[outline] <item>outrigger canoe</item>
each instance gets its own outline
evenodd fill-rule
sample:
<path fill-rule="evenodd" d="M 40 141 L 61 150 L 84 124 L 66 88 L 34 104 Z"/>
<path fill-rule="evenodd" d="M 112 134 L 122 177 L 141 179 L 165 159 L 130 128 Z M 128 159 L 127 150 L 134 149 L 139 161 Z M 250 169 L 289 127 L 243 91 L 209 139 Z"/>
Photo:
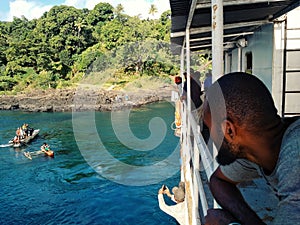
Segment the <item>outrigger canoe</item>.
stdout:
<path fill-rule="evenodd" d="M 35 129 L 32 134 L 31 136 L 28 136 L 23 139 L 21 139 L 18 143 L 14 143 L 13 139 L 12 139 L 7 143 L 11 144 L 12 147 L 21 147 L 21 146 L 26 144 L 28 143 L 35 138 L 38 134 L 40 130 L 41 129 Z"/>
<path fill-rule="evenodd" d="M 44 155 L 45 156 L 52 157 L 53 159 L 54 155 L 54 152 L 51 150 L 45 151 L 39 150 L 37 151 L 31 152 L 27 151 L 29 152 L 24 152 L 24 156 L 31 160 L 32 160 L 32 156 Z"/>

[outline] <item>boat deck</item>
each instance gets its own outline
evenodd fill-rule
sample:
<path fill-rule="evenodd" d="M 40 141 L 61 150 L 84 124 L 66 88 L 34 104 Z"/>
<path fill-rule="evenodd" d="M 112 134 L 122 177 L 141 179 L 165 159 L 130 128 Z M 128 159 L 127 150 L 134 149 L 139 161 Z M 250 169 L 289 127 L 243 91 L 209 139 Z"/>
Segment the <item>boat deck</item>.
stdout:
<path fill-rule="evenodd" d="M 278 203 L 278 199 L 277 198 L 273 192 L 267 185 L 265 180 L 263 179 L 258 179 L 256 180 L 251 182 L 247 182 L 239 185 L 241 187 L 239 187 L 244 197 L 249 204 L 252 208 L 266 224 L 270 224 L 273 220 L 275 216 L 276 212 L 276 207 Z"/>

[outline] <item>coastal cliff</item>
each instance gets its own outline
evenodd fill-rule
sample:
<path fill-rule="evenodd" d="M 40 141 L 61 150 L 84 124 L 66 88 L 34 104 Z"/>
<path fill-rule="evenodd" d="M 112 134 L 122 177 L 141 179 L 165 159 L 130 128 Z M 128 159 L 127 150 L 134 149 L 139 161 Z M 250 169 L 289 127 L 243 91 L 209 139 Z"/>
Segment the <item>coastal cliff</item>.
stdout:
<path fill-rule="evenodd" d="M 171 85 L 166 85 L 156 90 L 140 90 L 132 92 L 109 90 L 91 90 L 65 89 L 61 90 L 54 89 L 42 90 L 38 90 L 31 92 L 23 92 L 16 95 L 0 95 L 0 110 L 18 110 L 30 112 L 59 112 L 76 110 L 77 111 L 89 111 L 93 110 L 98 111 L 104 111 L 121 110 L 126 108 L 139 107 L 146 104 L 164 100 L 170 100 L 171 92 L 176 89 Z"/>

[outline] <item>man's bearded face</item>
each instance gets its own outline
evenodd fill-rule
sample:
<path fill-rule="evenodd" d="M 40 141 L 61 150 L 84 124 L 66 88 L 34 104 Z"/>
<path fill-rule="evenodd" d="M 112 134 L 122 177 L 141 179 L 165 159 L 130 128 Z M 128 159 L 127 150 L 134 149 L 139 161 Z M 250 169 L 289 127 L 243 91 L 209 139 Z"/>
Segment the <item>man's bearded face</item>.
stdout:
<path fill-rule="evenodd" d="M 235 153 L 233 153 L 234 146 L 231 144 L 224 138 L 223 142 L 222 143 L 218 152 L 218 154 L 216 158 L 218 163 L 221 165 L 228 165 L 234 162 L 237 158 L 237 154 Z"/>
<path fill-rule="evenodd" d="M 232 163 L 237 159 L 239 158 L 243 158 L 243 155 L 240 147 L 232 144 L 227 141 L 225 137 L 220 147 L 218 154 L 216 158 L 218 163 L 221 165 L 228 165 Z"/>

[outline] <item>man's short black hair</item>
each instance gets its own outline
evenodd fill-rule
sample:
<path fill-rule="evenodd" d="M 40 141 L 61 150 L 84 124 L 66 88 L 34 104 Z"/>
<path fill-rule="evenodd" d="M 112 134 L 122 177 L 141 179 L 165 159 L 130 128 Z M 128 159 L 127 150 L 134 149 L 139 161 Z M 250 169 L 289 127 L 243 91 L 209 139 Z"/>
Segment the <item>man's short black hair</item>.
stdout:
<path fill-rule="evenodd" d="M 211 110 L 216 110 L 220 107 L 222 98 L 223 98 L 223 106 L 225 99 L 226 117 L 229 118 L 241 126 L 246 125 L 248 129 L 255 130 L 271 124 L 275 119 L 278 119 L 277 110 L 275 107 L 272 97 L 269 91 L 262 81 L 256 77 L 256 76 L 241 72 L 237 72 L 233 73 L 227 74 L 217 80 L 209 89 L 207 95 L 208 102 Z M 216 94 L 220 88 L 222 94 Z M 210 106 L 215 105 L 215 109 Z"/>

